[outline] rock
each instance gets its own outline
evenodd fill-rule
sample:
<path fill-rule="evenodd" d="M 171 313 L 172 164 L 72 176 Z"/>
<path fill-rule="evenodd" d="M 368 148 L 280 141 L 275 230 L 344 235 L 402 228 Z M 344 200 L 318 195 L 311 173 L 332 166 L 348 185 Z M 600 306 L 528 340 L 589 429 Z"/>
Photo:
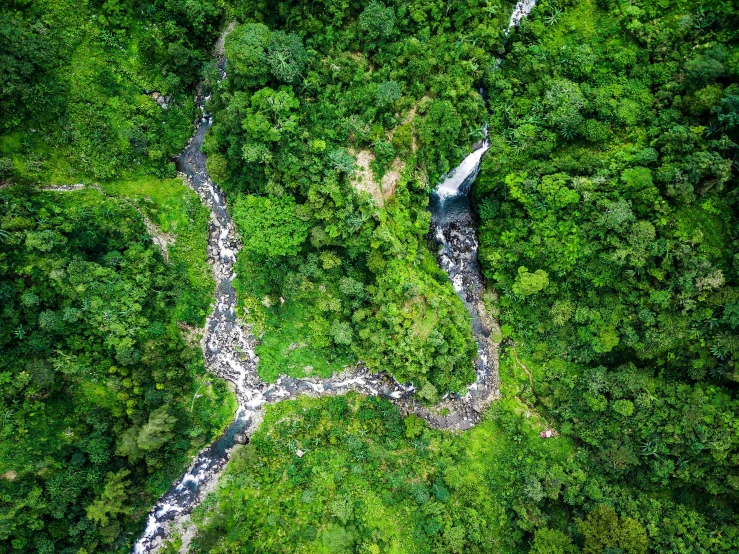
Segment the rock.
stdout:
<path fill-rule="evenodd" d="M 234 435 L 234 442 L 238 444 L 247 444 L 248 442 L 248 437 L 246 434 L 242 433 L 238 433 Z"/>

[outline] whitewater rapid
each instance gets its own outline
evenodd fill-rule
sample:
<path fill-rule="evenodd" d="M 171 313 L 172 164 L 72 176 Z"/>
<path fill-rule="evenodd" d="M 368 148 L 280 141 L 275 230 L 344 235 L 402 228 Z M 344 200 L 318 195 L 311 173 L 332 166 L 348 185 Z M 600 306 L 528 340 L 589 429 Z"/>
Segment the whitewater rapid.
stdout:
<path fill-rule="evenodd" d="M 135 554 L 155 552 L 173 531 L 183 533 L 182 553 L 187 551 L 189 540 L 194 532 L 189 514 L 215 486 L 235 444 L 247 441 L 261 421 L 264 405 L 305 395 L 313 396 L 338 395 L 353 391 L 365 395 L 386 397 L 405 415 L 412 413 L 424 419 L 433 428 L 464 432 L 479 422 L 486 407 L 499 396 L 497 345 L 490 338 L 494 322 L 485 311 L 482 298 L 484 283 L 477 258 L 478 245 L 474 219 L 467 193 L 478 173 L 482 157 L 489 147 L 487 139 L 440 182 L 432 198 L 432 235 L 440 243 L 439 261 L 471 315 L 479 352 L 475 363 L 477 379 L 463 395 L 449 394 L 435 406 L 424 406 L 414 399 L 415 387 L 411 384 L 401 384 L 385 373 L 373 373 L 361 363 L 327 379 L 280 376 L 273 384 L 265 383 L 257 373 L 256 339 L 249 325 L 236 317 L 236 294 L 232 283 L 236 276 L 234 266 L 241 244 L 226 205 L 225 194 L 211 181 L 206 168 L 206 156 L 200 151 L 212 118 L 205 111 L 205 97 L 196 98 L 203 113 L 194 135 L 176 164 L 186 184 L 192 188 L 211 211 L 209 226 L 208 257 L 217 283 L 213 311 L 206 323 L 202 344 L 206 367 L 216 375 L 233 384 L 239 405 L 234 421 L 223 435 L 199 454 L 185 473 L 156 504 L 149 512 L 145 530 L 132 549 Z M 524 18 L 535 5 L 535 0 L 523 0 L 516 5 L 506 34 Z M 225 64 L 221 63 L 221 78 L 225 78 Z"/>

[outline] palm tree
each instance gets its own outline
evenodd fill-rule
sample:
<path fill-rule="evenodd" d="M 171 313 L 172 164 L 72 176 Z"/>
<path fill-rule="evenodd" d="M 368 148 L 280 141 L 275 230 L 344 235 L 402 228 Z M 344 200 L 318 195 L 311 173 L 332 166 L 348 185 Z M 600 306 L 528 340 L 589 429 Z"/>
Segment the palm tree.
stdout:
<path fill-rule="evenodd" d="M 562 14 L 562 9 L 555 8 L 549 15 L 545 17 L 545 23 L 549 26 L 553 26 L 558 22 L 559 18 Z"/>

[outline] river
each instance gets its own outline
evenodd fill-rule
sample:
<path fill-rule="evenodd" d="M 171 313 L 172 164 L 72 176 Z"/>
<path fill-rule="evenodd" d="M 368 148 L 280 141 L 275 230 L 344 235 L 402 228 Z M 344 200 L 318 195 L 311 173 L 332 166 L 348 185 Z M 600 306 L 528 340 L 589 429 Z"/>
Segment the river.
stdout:
<path fill-rule="evenodd" d="M 234 421 L 220 438 L 201 451 L 186 471 L 159 500 L 149 513 L 145 530 L 132 549 L 137 554 L 156 551 L 173 530 L 182 531 L 184 552 L 194 531 L 189 514 L 215 486 L 237 442 L 246 442 L 260 423 L 264 405 L 304 395 L 316 396 L 345 394 L 351 390 L 366 395 L 387 397 L 404 414 L 413 413 L 423 418 L 434 428 L 458 431 L 469 429 L 480 421 L 483 411 L 499 394 L 497 347 L 489 337 L 493 321 L 485 312 L 482 297 L 484 282 L 477 259 L 477 241 L 474 216 L 467 194 L 479 171 L 480 161 L 488 146 L 486 140 L 439 183 L 429 203 L 432 214 L 431 234 L 439 243 L 439 264 L 447 273 L 472 317 L 473 330 L 478 346 L 478 356 L 475 362 L 477 378 L 464 395 L 449 394 L 437 405 L 428 408 L 415 400 L 413 384 L 402 385 L 385 373 L 372 373 L 366 366 L 359 364 L 327 379 L 280 377 L 272 384 L 263 382 L 256 371 L 258 360 L 254 350 L 257 341 L 248 325 L 236 317 L 236 294 L 233 286 L 235 259 L 241 246 L 222 191 L 210 180 L 201 148 L 212 118 L 204 112 L 205 98 L 197 98 L 204 114 L 197 123 L 196 132 L 177 161 L 177 167 L 183 178 L 211 211 L 209 226 L 208 257 L 217 283 L 213 312 L 208 318 L 202 342 L 205 364 L 210 371 L 233 384 L 239 405 Z M 535 4 L 534 0 L 523 0 L 516 5 L 509 24 L 509 30 L 528 14 Z M 221 64 L 222 78 L 225 78 L 225 64 Z"/>

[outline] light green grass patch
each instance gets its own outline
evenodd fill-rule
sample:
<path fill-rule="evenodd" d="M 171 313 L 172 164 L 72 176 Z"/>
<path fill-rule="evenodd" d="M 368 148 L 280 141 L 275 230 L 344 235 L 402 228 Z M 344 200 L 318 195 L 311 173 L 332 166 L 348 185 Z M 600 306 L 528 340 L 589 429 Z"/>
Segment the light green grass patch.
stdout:
<path fill-rule="evenodd" d="M 333 373 L 340 372 L 349 364 L 356 362 L 356 358 L 334 346 L 323 348 L 310 347 L 310 335 L 308 325 L 315 307 L 296 302 L 288 302 L 283 305 L 266 309 L 265 331 L 262 343 L 257 347 L 256 352 L 260 359 L 258 370 L 261 377 L 268 382 L 274 382 L 279 375 L 289 375 L 295 377 L 330 377 Z"/>
<path fill-rule="evenodd" d="M 132 200 L 153 223 L 164 233 L 169 234 L 174 241 L 168 248 L 170 262 L 186 277 L 186 286 L 180 297 L 176 311 L 178 320 L 199 326 L 203 325 L 209 312 L 215 283 L 207 257 L 208 230 L 209 210 L 201 204 L 199 197 L 178 178 L 164 179 L 148 176 L 142 176 L 133 179 L 119 180 L 103 184 L 103 188 L 108 194 Z"/>

